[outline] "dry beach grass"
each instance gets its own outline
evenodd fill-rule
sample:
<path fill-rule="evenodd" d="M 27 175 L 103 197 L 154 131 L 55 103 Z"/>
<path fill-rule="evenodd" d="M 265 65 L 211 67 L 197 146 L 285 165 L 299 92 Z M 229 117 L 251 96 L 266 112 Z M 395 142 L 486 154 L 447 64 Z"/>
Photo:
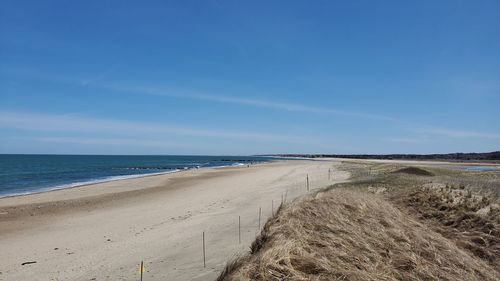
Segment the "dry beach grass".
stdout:
<path fill-rule="evenodd" d="M 438 280 L 500 280 L 500 272 L 496 271 L 499 255 L 498 213 L 494 206 L 496 197 L 475 194 L 464 186 L 460 193 L 451 189 L 430 188 L 437 185 L 428 179 L 440 172 L 412 167 L 408 168 L 395 167 L 388 165 L 370 166 L 369 173 L 360 172 L 361 165 L 347 166 L 360 181 L 344 184 L 297 200 L 283 207 L 277 216 L 268 221 L 262 233 L 254 243 L 251 254 L 231 263 L 218 280 Z M 432 217 L 435 213 L 440 215 Z"/>
<path fill-rule="evenodd" d="M 432 226 L 436 231 L 457 244 L 459 247 L 464 249 L 476 257 L 488 263 L 500 273 L 500 206 L 495 198 L 488 196 L 474 193 L 463 186 L 456 187 L 456 186 L 433 184 L 427 184 L 405 196 L 399 198 L 399 204 L 405 206 L 421 220 Z"/>

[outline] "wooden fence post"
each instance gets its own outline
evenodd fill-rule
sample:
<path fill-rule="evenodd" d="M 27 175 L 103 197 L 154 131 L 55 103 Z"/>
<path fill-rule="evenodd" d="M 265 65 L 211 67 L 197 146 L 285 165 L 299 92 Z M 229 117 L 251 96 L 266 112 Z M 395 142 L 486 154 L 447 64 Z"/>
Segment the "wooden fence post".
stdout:
<path fill-rule="evenodd" d="M 143 261 L 141 261 L 140 270 L 140 280 L 143 281 L 143 277 L 144 267 Z"/>
<path fill-rule="evenodd" d="M 203 260 L 204 268 L 206 268 L 206 264 L 205 249 L 205 234 L 203 231 Z"/>
<path fill-rule="evenodd" d="M 272 217 L 274 217 L 274 202 L 272 199 Z"/>
<path fill-rule="evenodd" d="M 261 229 L 261 207 L 259 207 L 259 233 Z"/>

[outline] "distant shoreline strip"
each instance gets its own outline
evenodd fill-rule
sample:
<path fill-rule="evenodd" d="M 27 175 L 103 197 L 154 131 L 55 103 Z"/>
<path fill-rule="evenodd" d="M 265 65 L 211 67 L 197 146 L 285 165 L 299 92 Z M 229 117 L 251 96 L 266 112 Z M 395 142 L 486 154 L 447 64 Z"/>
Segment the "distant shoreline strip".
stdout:
<path fill-rule="evenodd" d="M 79 187 L 91 185 L 116 181 L 138 178 L 161 175 L 170 174 L 193 169 L 214 169 L 230 167 L 239 167 L 247 165 L 247 164 L 237 162 L 229 165 L 216 166 L 198 167 L 185 167 L 182 169 L 176 169 L 168 171 L 154 173 L 136 174 L 129 175 L 111 176 L 108 177 L 77 182 L 53 186 L 33 189 L 33 191 L 16 192 L 3 194 L 0 194 L 0 199 L 5 198 L 22 196 L 42 193 L 54 191 Z M 263 161 L 258 163 L 264 163 Z"/>

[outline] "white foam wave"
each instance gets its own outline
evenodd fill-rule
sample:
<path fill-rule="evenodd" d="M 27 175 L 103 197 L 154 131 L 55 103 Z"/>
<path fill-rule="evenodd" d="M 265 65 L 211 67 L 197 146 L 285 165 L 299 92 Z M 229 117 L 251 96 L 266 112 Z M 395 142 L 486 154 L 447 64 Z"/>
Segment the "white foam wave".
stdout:
<path fill-rule="evenodd" d="M 71 188 L 107 182 L 116 181 L 144 177 L 151 176 L 167 174 L 178 172 L 181 170 L 173 170 L 169 171 L 163 172 L 129 175 L 113 176 L 102 178 L 89 180 L 85 181 L 77 182 L 49 187 L 41 188 L 34 190 L 22 192 L 16 192 L 4 194 L 0 195 L 0 198 L 19 196 L 39 193 L 70 188 Z"/>

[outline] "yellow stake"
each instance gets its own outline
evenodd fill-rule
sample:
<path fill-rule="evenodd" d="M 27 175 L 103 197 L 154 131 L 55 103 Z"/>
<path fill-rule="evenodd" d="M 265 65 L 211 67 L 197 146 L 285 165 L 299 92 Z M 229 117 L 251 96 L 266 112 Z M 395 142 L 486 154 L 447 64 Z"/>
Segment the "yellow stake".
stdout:
<path fill-rule="evenodd" d="M 145 271 L 145 267 L 142 261 L 139 267 L 139 271 L 140 273 L 144 273 Z"/>

